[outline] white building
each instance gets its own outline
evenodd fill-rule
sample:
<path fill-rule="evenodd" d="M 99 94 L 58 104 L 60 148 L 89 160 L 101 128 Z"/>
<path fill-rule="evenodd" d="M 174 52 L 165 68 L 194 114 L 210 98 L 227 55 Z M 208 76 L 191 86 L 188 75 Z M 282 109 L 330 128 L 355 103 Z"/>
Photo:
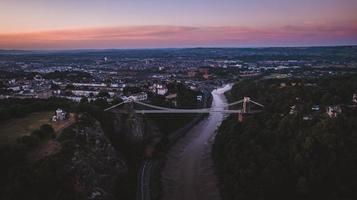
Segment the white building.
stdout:
<path fill-rule="evenodd" d="M 320 111 L 320 106 L 318 105 L 316 105 L 312 107 L 311 110 L 314 111 Z"/>
<path fill-rule="evenodd" d="M 201 95 L 199 95 L 196 97 L 197 101 L 201 102 L 203 100 L 203 96 Z"/>
<path fill-rule="evenodd" d="M 66 119 L 66 115 L 67 113 L 61 109 L 59 107 L 56 111 L 55 115 L 52 117 L 52 121 L 56 122 L 57 121 L 62 121 Z"/>
<path fill-rule="evenodd" d="M 327 109 L 327 113 L 330 118 L 336 118 L 340 113 L 341 115 L 342 111 L 341 107 L 337 105 L 338 106 L 329 106 Z"/>
<path fill-rule="evenodd" d="M 165 85 L 161 84 L 155 84 L 157 83 L 153 84 L 150 88 L 152 92 L 157 94 L 160 95 L 165 95 L 168 91 L 167 87 Z"/>
<path fill-rule="evenodd" d="M 135 101 L 145 101 L 149 98 L 148 97 L 147 93 L 143 92 L 135 94 L 134 94 L 128 97 L 124 97 L 123 99 L 124 101 L 128 100 Z"/>
<path fill-rule="evenodd" d="M 289 114 L 292 115 L 297 113 L 296 109 L 296 105 L 294 105 L 290 107 L 290 109 Z"/>
<path fill-rule="evenodd" d="M 95 91 L 79 90 L 72 90 L 71 92 L 76 96 L 83 96 L 88 97 L 92 96 L 93 97 L 98 95 L 99 93 L 99 91 Z"/>

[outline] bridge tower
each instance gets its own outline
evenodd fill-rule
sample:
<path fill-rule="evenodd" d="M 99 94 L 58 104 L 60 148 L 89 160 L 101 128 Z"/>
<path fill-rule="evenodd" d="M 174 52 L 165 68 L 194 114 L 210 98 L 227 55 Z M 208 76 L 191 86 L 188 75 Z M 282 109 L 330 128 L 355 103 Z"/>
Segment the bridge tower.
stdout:
<path fill-rule="evenodd" d="M 245 115 L 250 112 L 250 107 L 249 105 L 250 101 L 250 97 L 244 97 L 243 100 L 243 107 L 242 112 L 238 113 L 238 120 L 239 122 L 243 122 L 244 118 L 244 114 Z"/>
<path fill-rule="evenodd" d="M 250 100 L 250 97 L 244 97 L 243 102 L 243 112 L 244 114 L 249 112 L 250 110 L 249 104 Z"/>

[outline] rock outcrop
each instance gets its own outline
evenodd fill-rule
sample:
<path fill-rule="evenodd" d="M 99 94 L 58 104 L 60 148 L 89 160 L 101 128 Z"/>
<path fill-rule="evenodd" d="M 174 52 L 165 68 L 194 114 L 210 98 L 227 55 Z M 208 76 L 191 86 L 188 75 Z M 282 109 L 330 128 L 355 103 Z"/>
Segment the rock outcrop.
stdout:
<path fill-rule="evenodd" d="M 113 191 L 116 180 L 121 174 L 127 173 L 128 168 L 126 163 L 122 157 L 119 157 L 112 145 L 106 137 L 102 128 L 99 122 L 87 116 L 81 116 L 78 123 L 70 127 L 61 134 L 58 139 L 62 144 L 71 143 L 73 153 L 70 157 L 70 162 L 65 166 L 68 173 L 72 175 L 76 191 L 86 196 L 86 199 L 114 199 Z"/>

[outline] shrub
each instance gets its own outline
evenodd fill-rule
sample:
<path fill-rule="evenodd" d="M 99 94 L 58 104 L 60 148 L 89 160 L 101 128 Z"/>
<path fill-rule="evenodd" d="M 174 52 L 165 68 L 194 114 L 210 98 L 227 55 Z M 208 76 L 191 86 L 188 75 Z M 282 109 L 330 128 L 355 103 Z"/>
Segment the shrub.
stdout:
<path fill-rule="evenodd" d="M 23 145 L 27 147 L 27 148 L 31 148 L 36 147 L 39 143 L 39 141 L 38 137 L 31 135 L 30 136 L 26 135 L 26 136 L 21 137 L 17 139 L 17 141 L 18 143 Z"/>
<path fill-rule="evenodd" d="M 46 139 L 54 137 L 54 131 L 51 125 L 47 124 L 45 124 L 41 126 L 40 129 L 35 130 L 30 134 L 33 136 L 35 136 L 39 138 L 40 139 Z"/>
<path fill-rule="evenodd" d="M 57 140 L 62 143 L 65 141 L 74 140 L 75 140 L 76 136 L 76 132 L 73 129 L 73 127 L 69 127 L 65 129 L 58 135 Z"/>
<path fill-rule="evenodd" d="M 54 137 L 54 131 L 51 125 L 47 124 L 42 124 L 44 125 L 41 125 L 40 129 L 43 133 L 44 131 L 44 134 L 49 136 L 50 137 Z"/>

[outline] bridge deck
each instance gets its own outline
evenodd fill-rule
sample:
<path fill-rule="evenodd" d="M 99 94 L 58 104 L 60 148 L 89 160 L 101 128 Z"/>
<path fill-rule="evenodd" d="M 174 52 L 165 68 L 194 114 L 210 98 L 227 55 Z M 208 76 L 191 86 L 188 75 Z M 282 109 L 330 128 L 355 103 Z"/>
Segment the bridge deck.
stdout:
<path fill-rule="evenodd" d="M 120 113 L 127 113 L 131 112 L 140 114 L 161 113 L 165 114 L 166 113 L 211 113 L 216 112 L 232 114 L 235 113 L 241 113 L 246 114 L 244 113 L 250 114 L 260 112 L 258 111 L 249 111 L 242 109 L 244 110 L 230 110 L 222 108 L 218 108 L 212 109 L 208 108 L 200 109 L 179 109 L 169 108 L 158 106 L 153 105 L 146 103 L 143 102 L 130 100 L 126 102 L 122 102 L 106 109 L 103 111 L 108 111 L 118 107 L 119 106 L 126 103 L 134 103 L 154 109 L 155 110 L 132 110 L 130 111 L 116 110 L 113 112 Z M 231 106 L 238 104 L 243 103 L 243 108 L 246 108 L 245 104 L 250 102 L 257 105 L 261 107 L 265 107 L 263 105 L 251 100 L 247 96 L 243 99 L 226 105 L 225 108 Z M 247 101 L 245 100 L 248 99 Z"/>
<path fill-rule="evenodd" d="M 204 113 L 208 113 L 217 112 L 230 114 L 239 113 L 243 113 L 242 110 L 132 110 L 133 113 L 142 114 L 161 114 L 159 113 L 167 114 L 171 114 L 169 113 L 176 114 L 185 114 Z M 113 111 L 116 113 L 128 113 L 131 111 L 118 110 Z M 262 111 L 251 111 L 245 114 L 252 114 L 257 113 Z"/>

